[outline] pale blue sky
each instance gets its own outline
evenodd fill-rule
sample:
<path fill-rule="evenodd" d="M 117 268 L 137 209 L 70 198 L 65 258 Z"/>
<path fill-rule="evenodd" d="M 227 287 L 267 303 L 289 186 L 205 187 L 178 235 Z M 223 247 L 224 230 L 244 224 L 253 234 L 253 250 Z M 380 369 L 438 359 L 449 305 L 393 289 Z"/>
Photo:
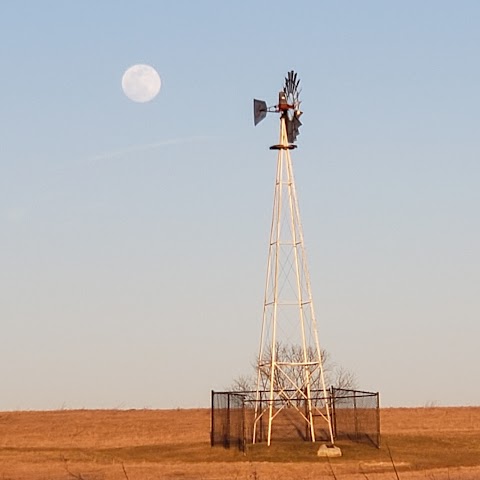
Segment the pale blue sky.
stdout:
<path fill-rule="evenodd" d="M 210 389 L 225 389 L 237 375 L 249 372 L 258 347 L 276 157 L 267 147 L 277 140 L 278 121 L 273 117 L 253 128 L 252 97 L 274 102 L 287 70 L 298 70 L 303 86 L 303 123 L 294 162 L 321 342 L 337 363 L 355 372 L 361 389 L 381 391 L 383 405 L 480 405 L 480 215 L 480 3 L 476 1 L 242 1 L 81 1 L 9 1 L 0 4 L 1 93 L 0 126 L 0 349 L 1 409 L 189 407 L 208 405 Z M 153 102 L 139 105 L 127 99 L 120 88 L 123 71 L 135 63 L 152 64 L 162 76 L 162 90 Z"/>

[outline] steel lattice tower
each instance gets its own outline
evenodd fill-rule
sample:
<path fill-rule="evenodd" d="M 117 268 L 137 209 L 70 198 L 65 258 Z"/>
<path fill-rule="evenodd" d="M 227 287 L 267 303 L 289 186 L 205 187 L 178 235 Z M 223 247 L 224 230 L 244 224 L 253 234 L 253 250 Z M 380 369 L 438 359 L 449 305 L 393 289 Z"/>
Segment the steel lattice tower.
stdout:
<path fill-rule="evenodd" d="M 255 125 L 270 112 L 280 112 L 280 143 L 269 148 L 278 151 L 272 221 L 271 225 L 260 344 L 257 366 L 257 385 L 253 431 L 253 442 L 262 441 L 266 426 L 266 439 L 269 446 L 272 438 L 272 425 L 281 412 L 298 414 L 300 423 L 304 425 L 307 438 L 314 442 L 320 427 L 333 445 L 333 435 L 330 408 L 328 402 L 322 360 L 307 263 L 301 222 L 290 153 L 297 146 L 292 143 L 296 140 L 301 122 L 298 95 L 299 80 L 294 72 L 289 72 L 285 82 L 285 88 L 279 93 L 279 104 L 274 107 L 266 107 L 265 102 L 254 100 Z"/>

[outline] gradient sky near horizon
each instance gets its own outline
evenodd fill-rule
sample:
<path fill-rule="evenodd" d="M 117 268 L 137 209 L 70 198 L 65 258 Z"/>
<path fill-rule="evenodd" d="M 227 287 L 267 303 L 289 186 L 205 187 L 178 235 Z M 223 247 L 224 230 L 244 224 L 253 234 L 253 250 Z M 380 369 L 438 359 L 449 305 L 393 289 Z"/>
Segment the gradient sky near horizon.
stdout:
<path fill-rule="evenodd" d="M 476 1 L 256 1 L 29 1 L 0 3 L 1 94 L 0 125 L 0 410 L 76 408 L 165 408 L 209 406 L 210 390 L 227 388 L 235 377 L 250 373 L 259 343 L 276 156 L 267 149 L 278 137 L 278 120 L 272 116 L 254 128 L 251 109 L 254 96 L 274 104 L 287 70 L 296 69 L 302 81 L 303 125 L 293 158 L 321 344 L 338 364 L 356 374 L 360 389 L 380 391 L 383 406 L 480 405 L 480 3 Z M 139 104 L 128 100 L 121 90 L 122 73 L 136 62 L 154 65 L 162 79 L 162 90 L 151 103 Z"/>

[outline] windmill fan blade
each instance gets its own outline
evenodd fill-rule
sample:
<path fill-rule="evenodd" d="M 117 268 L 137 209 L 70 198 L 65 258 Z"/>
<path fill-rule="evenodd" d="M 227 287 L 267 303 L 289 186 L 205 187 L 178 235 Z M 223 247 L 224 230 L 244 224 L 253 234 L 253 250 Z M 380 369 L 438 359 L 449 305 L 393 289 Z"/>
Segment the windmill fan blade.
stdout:
<path fill-rule="evenodd" d="M 300 79 L 298 79 L 297 73 L 292 70 L 288 72 L 287 77 L 285 77 L 285 83 L 284 90 L 287 95 L 289 95 L 293 97 L 298 97 L 298 86 L 299 88 Z"/>
<path fill-rule="evenodd" d="M 295 115 L 292 121 L 295 134 L 295 139 L 299 134 L 299 129 L 302 125 L 302 124 L 297 115 Z"/>
<path fill-rule="evenodd" d="M 287 135 L 287 139 L 289 143 L 293 143 L 294 142 L 293 138 L 292 121 L 287 117 L 285 120 L 286 131 Z"/>
<path fill-rule="evenodd" d="M 287 138 L 289 143 L 294 143 L 296 138 L 294 127 L 293 120 L 288 119 L 286 120 L 286 124 Z"/>
<path fill-rule="evenodd" d="M 266 117 L 267 111 L 267 106 L 265 101 L 254 99 L 254 124 L 255 126 L 259 123 Z"/>
<path fill-rule="evenodd" d="M 289 143 L 294 143 L 296 140 L 299 134 L 299 129 L 302 124 L 297 115 L 296 115 L 291 119 L 287 119 L 286 122 L 287 138 Z"/>
<path fill-rule="evenodd" d="M 285 78 L 285 83 L 284 90 L 288 95 L 290 92 L 290 72 L 288 72 L 286 77 Z"/>

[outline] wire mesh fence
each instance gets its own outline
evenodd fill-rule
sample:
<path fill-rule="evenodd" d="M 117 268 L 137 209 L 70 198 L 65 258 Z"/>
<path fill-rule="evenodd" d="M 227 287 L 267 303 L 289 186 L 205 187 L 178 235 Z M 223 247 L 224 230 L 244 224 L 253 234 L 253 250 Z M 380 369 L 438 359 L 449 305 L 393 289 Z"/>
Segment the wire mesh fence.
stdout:
<path fill-rule="evenodd" d="M 245 399 L 245 395 L 233 392 L 216 392 L 212 391 L 211 400 L 211 446 L 221 445 L 225 448 L 235 447 L 244 452 L 246 438 Z"/>
<path fill-rule="evenodd" d="M 324 404 L 329 403 L 334 437 L 339 440 L 348 440 L 370 444 L 378 448 L 380 444 L 380 427 L 379 396 L 378 392 L 370 392 L 341 389 L 332 387 L 327 393 L 326 400 L 322 391 L 312 391 L 312 403 Z M 243 392 L 219 392 L 211 391 L 211 446 L 233 447 L 245 452 L 246 445 L 253 442 L 253 423 L 255 418 L 256 392 L 247 391 Z M 287 407 L 279 410 L 275 418 L 275 425 L 272 438 L 275 441 L 310 440 L 308 428 L 296 409 Z M 319 420 L 315 425 L 315 436 L 318 441 L 329 441 L 328 424 Z M 265 441 L 265 420 L 259 422 L 257 434 L 257 441 Z M 260 395 L 260 402 L 264 401 L 265 395 Z M 262 404 L 257 407 L 262 411 Z"/>
<path fill-rule="evenodd" d="M 335 439 L 348 439 L 353 441 L 372 444 L 378 448 L 380 445 L 380 421 L 379 398 L 378 392 L 370 392 L 354 390 L 349 390 L 332 387 L 330 391 L 331 399 L 333 423 L 334 435 Z"/>

